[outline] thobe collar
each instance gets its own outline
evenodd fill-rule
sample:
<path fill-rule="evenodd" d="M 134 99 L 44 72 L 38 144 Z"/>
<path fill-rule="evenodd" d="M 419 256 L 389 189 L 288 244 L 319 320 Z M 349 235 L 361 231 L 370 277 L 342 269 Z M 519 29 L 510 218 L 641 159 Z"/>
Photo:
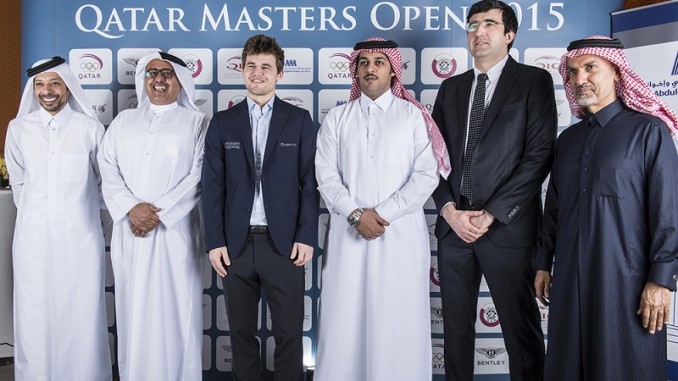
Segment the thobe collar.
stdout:
<path fill-rule="evenodd" d="M 67 102 L 63 109 L 59 111 L 56 115 L 52 115 L 43 108 L 40 108 L 39 113 L 40 118 L 42 123 L 42 126 L 46 128 L 51 120 L 54 119 L 58 127 L 59 126 L 64 126 L 69 118 L 73 114 L 73 110 Z"/>
<path fill-rule="evenodd" d="M 375 104 L 383 111 L 387 111 L 392 102 L 395 97 L 390 89 L 374 100 L 371 99 L 362 92 L 359 99 L 360 107 L 364 115 L 368 113 L 368 108 L 371 104 Z"/>
<path fill-rule="evenodd" d="M 149 108 L 150 110 L 155 112 L 158 113 L 171 110 L 179 107 L 178 102 L 173 102 L 173 103 L 165 105 L 157 105 L 150 103 Z"/>
<path fill-rule="evenodd" d="M 590 122 L 592 117 L 598 122 L 601 127 L 605 127 L 618 113 L 624 110 L 624 106 L 621 99 L 617 98 L 617 99 L 594 114 L 589 117 Z"/>

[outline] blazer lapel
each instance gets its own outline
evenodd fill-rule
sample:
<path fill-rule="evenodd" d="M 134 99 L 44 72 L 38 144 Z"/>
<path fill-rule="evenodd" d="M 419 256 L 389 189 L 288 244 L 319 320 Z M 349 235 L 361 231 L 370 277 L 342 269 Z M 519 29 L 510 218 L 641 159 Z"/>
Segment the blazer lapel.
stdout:
<path fill-rule="evenodd" d="M 233 117 L 236 123 L 236 128 L 240 136 L 244 152 L 251 169 L 254 171 L 254 159 L 252 135 L 252 129 L 250 123 L 249 111 L 247 105 L 247 100 L 245 99 L 235 106 L 234 107 L 234 113 Z"/>
<path fill-rule="evenodd" d="M 275 97 L 271 118 L 269 126 L 269 129 L 262 167 L 264 167 L 275 151 L 275 146 L 286 122 L 288 116 L 287 103 L 276 96 Z"/>
<path fill-rule="evenodd" d="M 510 55 L 500 76 L 495 90 L 490 103 L 486 110 L 482 129 L 479 138 L 480 141 L 491 127 L 499 111 L 504 103 L 506 98 L 514 86 L 515 78 L 515 72 L 517 68 L 517 63 Z"/>

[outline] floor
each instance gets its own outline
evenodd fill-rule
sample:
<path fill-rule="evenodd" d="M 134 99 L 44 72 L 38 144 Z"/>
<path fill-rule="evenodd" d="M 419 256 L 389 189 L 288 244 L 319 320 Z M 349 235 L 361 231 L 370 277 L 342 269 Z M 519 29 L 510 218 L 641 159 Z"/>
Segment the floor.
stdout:
<path fill-rule="evenodd" d="M 2 358 L 0 361 L 0 381 L 14 381 L 14 373 L 13 358 Z"/>

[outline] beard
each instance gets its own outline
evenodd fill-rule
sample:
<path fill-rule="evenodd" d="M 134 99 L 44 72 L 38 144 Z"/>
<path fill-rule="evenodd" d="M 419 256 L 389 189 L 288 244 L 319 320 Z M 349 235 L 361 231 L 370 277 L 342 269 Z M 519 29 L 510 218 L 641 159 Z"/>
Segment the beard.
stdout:
<path fill-rule="evenodd" d="M 64 106 L 66 102 L 65 98 L 59 95 L 53 94 L 46 94 L 38 97 L 38 101 L 42 108 L 49 112 L 53 112 L 60 111 Z M 48 103 L 42 99 L 45 98 L 55 98 L 55 100 Z"/>
<path fill-rule="evenodd" d="M 583 107 L 587 107 L 598 103 L 598 96 L 594 93 L 595 87 L 591 85 L 583 85 L 577 87 L 575 94 L 577 102 L 577 104 Z M 585 94 L 580 94 L 582 89 L 590 90 Z"/>

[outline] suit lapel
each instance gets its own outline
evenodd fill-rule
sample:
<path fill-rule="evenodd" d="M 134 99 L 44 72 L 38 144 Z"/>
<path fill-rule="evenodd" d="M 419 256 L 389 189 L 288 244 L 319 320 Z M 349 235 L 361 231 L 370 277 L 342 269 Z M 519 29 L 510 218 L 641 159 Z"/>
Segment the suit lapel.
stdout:
<path fill-rule="evenodd" d="M 251 169 L 254 170 L 254 159 L 252 135 L 252 128 L 250 124 L 250 120 L 247 100 L 245 99 L 235 106 L 234 107 L 234 113 L 233 117 L 236 123 L 236 128 L 240 136 L 244 152 Z"/>
<path fill-rule="evenodd" d="M 499 111 L 504 103 L 506 98 L 514 86 L 515 78 L 515 72 L 517 68 L 517 64 L 513 58 L 510 55 L 500 76 L 495 90 L 490 103 L 486 110 L 482 129 L 479 138 L 480 141 L 491 127 Z"/>
<path fill-rule="evenodd" d="M 269 126 L 269 129 L 262 167 L 264 167 L 271 156 L 273 155 L 278 138 L 286 122 L 288 116 L 288 112 L 287 108 L 288 104 L 276 96 L 275 97 L 271 118 Z"/>

